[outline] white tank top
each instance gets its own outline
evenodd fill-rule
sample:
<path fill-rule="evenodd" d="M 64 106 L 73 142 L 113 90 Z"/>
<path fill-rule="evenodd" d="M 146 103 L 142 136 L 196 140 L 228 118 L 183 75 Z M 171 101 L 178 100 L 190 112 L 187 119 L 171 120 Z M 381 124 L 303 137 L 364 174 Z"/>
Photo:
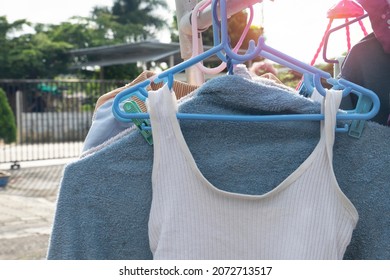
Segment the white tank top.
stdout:
<path fill-rule="evenodd" d="M 341 92 L 328 91 L 323 106 L 325 121 L 321 121 L 321 136 L 319 142 L 310 156 L 290 175 L 271 191 L 262 195 L 247 195 L 222 191 L 208 181 L 199 170 L 182 134 L 176 115 L 177 111 L 177 99 L 165 85 L 161 90 L 150 92 L 147 104 L 151 119 L 154 143 L 154 158 L 152 178 L 153 195 L 149 223 L 149 240 L 154 259 L 338 259 L 342 259 L 358 219 L 358 214 L 355 208 L 338 186 L 332 166 L 333 144 L 335 135 L 336 115 L 341 99 Z"/>

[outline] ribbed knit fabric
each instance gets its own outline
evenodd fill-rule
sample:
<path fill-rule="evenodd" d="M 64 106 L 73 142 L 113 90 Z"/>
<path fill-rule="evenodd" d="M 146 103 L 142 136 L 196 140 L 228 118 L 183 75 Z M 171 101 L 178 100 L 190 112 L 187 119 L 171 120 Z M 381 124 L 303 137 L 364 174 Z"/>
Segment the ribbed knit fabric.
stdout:
<path fill-rule="evenodd" d="M 357 210 L 341 191 L 334 175 L 332 164 L 333 145 L 335 134 L 336 114 L 341 98 L 341 92 L 328 91 L 323 108 L 325 119 L 321 124 L 321 138 L 311 155 L 290 175 L 281 183 L 272 190 L 262 195 L 247 195 L 223 191 L 212 185 L 200 172 L 182 134 L 176 115 L 176 97 L 165 85 L 161 90 L 150 92 L 147 103 L 153 129 L 154 145 L 154 156 L 152 180 L 153 197 L 149 221 L 149 240 L 154 259 L 342 259 L 358 219 Z"/>

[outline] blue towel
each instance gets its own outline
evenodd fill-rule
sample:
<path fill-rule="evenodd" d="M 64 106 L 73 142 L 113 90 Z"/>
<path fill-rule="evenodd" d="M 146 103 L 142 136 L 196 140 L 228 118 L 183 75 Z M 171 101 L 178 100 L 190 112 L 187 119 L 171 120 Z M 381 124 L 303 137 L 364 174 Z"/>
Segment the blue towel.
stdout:
<path fill-rule="evenodd" d="M 137 131 L 127 133 L 103 148 L 65 167 L 62 178 L 53 228 L 48 253 L 48 259 L 152 259 L 149 247 L 147 224 L 152 195 L 151 188 L 151 175 L 153 160 L 153 147 L 149 146 Z M 248 194 L 262 194 L 271 190 L 296 169 L 311 154 L 319 139 L 319 121 L 257 122 L 234 122 L 181 120 L 180 124 L 187 143 L 203 175 L 213 184 L 223 190 Z M 390 259 L 390 183 L 390 128 L 371 122 L 367 122 L 361 139 L 352 138 L 343 133 L 337 133 L 334 148 L 334 168 L 340 187 L 358 210 L 360 217 L 344 259 Z M 291 90 L 267 81 L 252 81 L 236 76 L 224 76 L 210 80 L 201 87 L 194 96 L 179 107 L 180 112 L 231 114 L 319 113 L 320 105 L 295 93 Z"/>

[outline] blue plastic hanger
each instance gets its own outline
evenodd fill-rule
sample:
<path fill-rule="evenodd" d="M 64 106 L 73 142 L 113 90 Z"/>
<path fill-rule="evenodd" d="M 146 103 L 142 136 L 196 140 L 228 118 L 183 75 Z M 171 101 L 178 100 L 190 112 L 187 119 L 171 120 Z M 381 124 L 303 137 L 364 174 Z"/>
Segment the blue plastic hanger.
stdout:
<path fill-rule="evenodd" d="M 329 30 L 325 35 L 324 38 L 323 57 L 324 61 L 335 64 L 339 63 L 338 60 L 328 59 L 327 56 L 327 49 L 329 38 L 332 33 L 341 29 L 356 22 L 358 22 L 362 20 L 368 16 L 368 14 L 364 14 L 364 15 L 358 17 L 353 20 L 347 22 Z"/>
<path fill-rule="evenodd" d="M 254 41 L 249 42 L 249 48 L 245 55 L 232 54 L 231 47 L 223 49 L 227 52 L 224 54 L 218 51 L 217 55 L 220 59 L 226 62 L 227 61 L 226 57 L 230 58 L 234 64 L 242 63 L 261 55 L 263 57 L 271 60 L 303 74 L 309 75 L 310 74 L 314 76 L 313 81 L 312 81 L 316 86 L 318 91 L 324 96 L 326 92 L 321 83 L 321 78 L 324 78 L 329 84 L 334 85 L 338 83 L 333 79 L 329 73 L 304 63 L 272 48 L 266 45 L 265 42 L 264 37 L 260 37 L 256 48 Z M 214 45 L 223 44 L 229 47 L 228 41 L 223 41 L 228 39 L 227 27 L 226 6 L 221 5 L 221 21 L 226 23 L 222 25 L 218 20 L 216 9 L 218 1 L 213 1 L 213 33 Z M 219 41 L 220 33 L 221 31 L 222 42 Z M 223 8 L 226 11 L 222 11 Z M 310 86 L 311 83 L 307 84 Z"/>
<path fill-rule="evenodd" d="M 367 89 L 343 79 L 337 80 L 332 78 L 330 74 L 300 61 L 270 47 L 266 45 L 263 37 L 260 37 L 256 46 L 252 40 L 247 51 L 244 55 L 235 54 L 228 43 L 226 0 L 220 0 L 221 29 L 221 42 L 219 42 L 219 36 L 215 36 L 216 41 L 214 47 L 203 53 L 162 72 L 154 79 L 150 79 L 126 89 L 119 93 L 115 98 L 113 104 L 113 114 L 119 120 L 125 122 L 130 122 L 134 119 L 148 119 L 150 114 L 144 113 L 133 113 L 125 112 L 121 104 L 135 95 L 142 100 L 146 100 L 148 94 L 146 88 L 151 82 L 161 82 L 168 83 L 169 88 L 173 87 L 174 75 L 181 72 L 187 68 L 213 55 L 220 55 L 224 53 L 232 59 L 233 63 L 241 63 L 248 60 L 251 60 L 260 55 L 304 74 L 307 73 L 313 75 L 314 85 L 320 94 L 325 95 L 326 91 L 321 83 L 321 79 L 326 79 L 326 81 L 338 89 L 343 89 L 343 97 L 353 92 L 371 100 L 373 105 L 370 111 L 362 113 L 357 112 L 349 114 L 337 114 L 337 120 L 365 120 L 370 119 L 376 115 L 379 110 L 379 99 L 375 93 Z M 323 114 L 302 114 L 280 115 L 227 115 L 178 113 L 177 118 L 182 119 L 242 121 L 282 121 L 305 120 L 324 120 Z M 213 20 L 213 28 L 219 30 L 218 26 Z M 214 6 L 217 0 L 213 0 Z M 347 126 L 344 130 L 348 130 Z"/>
<path fill-rule="evenodd" d="M 358 17 L 351 21 L 349 21 L 334 28 L 329 30 L 324 37 L 323 58 L 326 62 L 334 64 L 338 64 L 339 62 L 338 60 L 328 59 L 327 56 L 327 47 L 329 38 L 332 33 L 341 29 L 356 22 L 360 21 L 368 16 L 368 13 Z M 347 110 L 346 113 L 361 113 L 368 112 L 371 108 L 372 104 L 372 100 L 366 96 L 358 94 L 358 101 L 356 107 L 352 110 Z M 348 134 L 353 137 L 360 138 L 364 127 L 365 120 L 354 120 L 350 123 Z M 307 97 L 311 96 L 314 90 L 313 86 L 312 75 L 304 74 L 304 82 L 301 87 L 299 93 Z"/>

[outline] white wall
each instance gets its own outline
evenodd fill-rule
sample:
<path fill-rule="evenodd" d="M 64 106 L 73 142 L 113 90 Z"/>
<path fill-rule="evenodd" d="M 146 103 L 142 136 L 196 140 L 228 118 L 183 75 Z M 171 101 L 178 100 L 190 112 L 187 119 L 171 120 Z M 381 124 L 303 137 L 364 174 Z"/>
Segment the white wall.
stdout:
<path fill-rule="evenodd" d="M 19 143 L 34 142 L 44 143 L 45 142 L 55 142 L 78 141 L 83 141 L 92 123 L 92 112 L 46 112 L 44 113 L 21 113 L 21 118 L 20 127 L 18 127 L 20 135 Z"/>

